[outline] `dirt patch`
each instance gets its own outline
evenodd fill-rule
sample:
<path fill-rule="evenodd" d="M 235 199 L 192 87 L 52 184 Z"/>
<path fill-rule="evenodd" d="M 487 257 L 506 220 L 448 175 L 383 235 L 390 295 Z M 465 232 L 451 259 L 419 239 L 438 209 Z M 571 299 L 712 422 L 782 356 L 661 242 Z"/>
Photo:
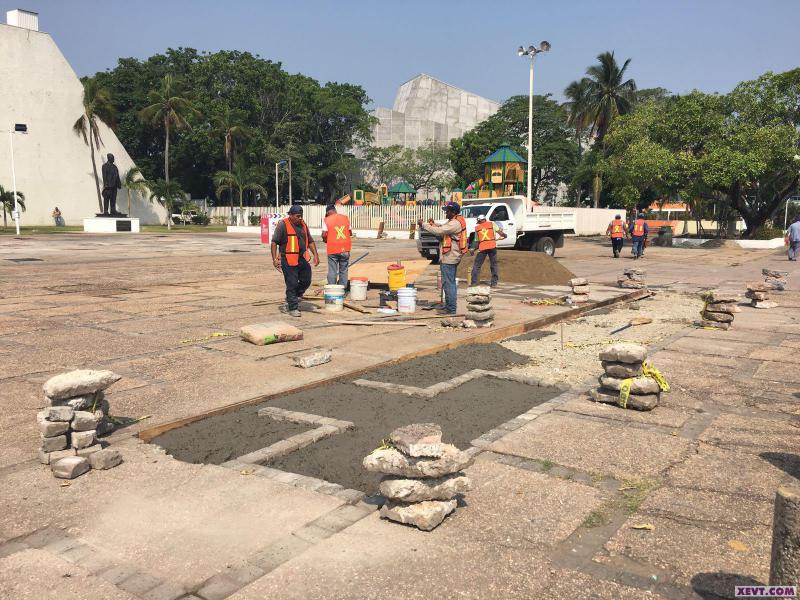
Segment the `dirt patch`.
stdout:
<path fill-rule="evenodd" d="M 505 341 L 530 341 L 542 339 L 551 335 L 555 335 L 555 332 L 551 331 L 538 330 L 534 330 L 511 338 Z"/>
<path fill-rule="evenodd" d="M 554 258 L 540 252 L 503 250 L 498 252 L 498 261 L 499 277 L 501 282 L 531 285 L 566 285 L 575 275 Z M 458 278 L 469 279 L 474 261 L 474 257 L 467 254 L 462 259 L 457 272 Z M 481 270 L 480 279 L 488 282 L 490 278 L 490 270 L 489 261 L 486 260 Z"/>
<path fill-rule="evenodd" d="M 219 464 L 270 445 L 283 439 L 308 430 L 309 426 L 284 422 L 278 422 L 257 415 L 257 408 L 251 406 L 232 412 L 202 420 L 168 432 L 153 439 L 152 442 L 162 447 L 172 456 L 181 461 L 197 464 Z"/>
<path fill-rule="evenodd" d="M 376 369 L 360 377 L 374 381 L 403 384 L 424 387 L 458 376 L 474 369 L 481 369 L 493 371 L 504 370 L 510 366 L 524 364 L 530 359 L 526 356 L 519 354 L 499 344 L 472 344 L 460 348 L 452 349 L 413 359 L 392 366 Z"/>
<path fill-rule="evenodd" d="M 368 389 L 345 383 L 339 383 L 289 395 L 268 403 L 282 408 L 337 418 L 355 423 L 355 429 L 321 441 L 271 462 L 269 466 L 326 480 L 371 494 L 377 491 L 378 477 L 361 468 L 362 459 L 379 445 L 382 439 L 396 428 L 414 422 L 435 422 L 442 426 L 444 441 L 466 449 L 472 440 L 489 430 L 560 394 L 556 388 L 531 386 L 511 381 L 485 378 L 469 382 L 453 390 L 430 399 L 422 399 Z"/>
<path fill-rule="evenodd" d="M 537 340 L 523 340 L 519 337 L 506 340 L 501 344 L 514 351 L 529 356 L 530 360 L 524 365 L 513 368 L 512 372 L 534 377 L 555 384 L 579 385 L 601 374 L 602 370 L 598 355 L 601 348 L 612 341 L 629 341 L 651 346 L 662 343 L 668 337 L 688 327 L 698 319 L 703 304 L 698 295 L 690 295 L 671 292 L 660 292 L 655 296 L 609 310 L 607 315 L 597 311 L 573 320 L 563 322 L 563 349 L 561 345 L 562 324 L 557 323 L 540 331 L 556 333 Z M 633 317 L 652 317 L 653 323 L 635 326 L 614 334 L 610 332 L 629 323 Z M 668 380 L 670 373 L 664 373 Z"/>

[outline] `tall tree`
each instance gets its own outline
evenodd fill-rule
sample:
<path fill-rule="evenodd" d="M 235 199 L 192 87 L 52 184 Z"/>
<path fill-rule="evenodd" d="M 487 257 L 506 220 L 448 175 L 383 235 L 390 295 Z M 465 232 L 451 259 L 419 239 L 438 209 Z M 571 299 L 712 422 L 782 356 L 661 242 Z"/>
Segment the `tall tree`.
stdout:
<path fill-rule="evenodd" d="M 214 116 L 212 121 L 213 125 L 209 133 L 210 137 L 223 138 L 223 150 L 228 172 L 231 173 L 237 145 L 242 143 L 252 136 L 251 129 L 244 125 L 246 115 L 244 111 L 230 108 L 230 106 L 225 105 L 218 114 Z M 228 191 L 232 206 L 232 197 L 231 188 Z"/>
<path fill-rule="evenodd" d="M 217 192 L 220 196 L 226 188 L 230 191 L 231 188 L 236 188 L 239 196 L 240 218 L 242 215 L 244 204 L 244 193 L 247 191 L 254 191 L 262 194 L 266 197 L 268 193 L 266 189 L 262 184 L 264 180 L 264 173 L 257 167 L 248 167 L 242 159 L 238 159 L 234 164 L 231 171 L 220 171 L 215 174 L 214 180 L 218 188 Z"/>
<path fill-rule="evenodd" d="M 450 170 L 449 151 L 447 147 L 433 142 L 429 142 L 415 149 L 407 149 L 402 153 L 398 168 L 398 175 L 414 187 L 418 193 L 425 189 L 426 196 L 432 188 L 436 189 L 439 183 L 447 179 L 447 175 Z"/>
<path fill-rule="evenodd" d="M 122 176 L 122 186 L 126 189 L 128 204 L 128 216 L 131 216 L 131 192 L 135 192 L 144 196 L 149 190 L 147 180 L 143 178 L 140 169 L 135 166 L 131 166 Z"/>
<path fill-rule="evenodd" d="M 151 202 L 156 201 L 166 208 L 167 229 L 171 229 L 172 215 L 175 208 L 185 200 L 185 193 L 178 182 L 174 180 L 168 181 L 161 179 L 149 183 Z"/>
<path fill-rule="evenodd" d="M 164 179 L 168 185 L 170 181 L 169 166 L 169 157 L 170 135 L 172 129 L 179 130 L 191 128 L 188 118 L 192 116 L 200 116 L 200 112 L 195 108 L 190 100 L 183 96 L 184 92 L 180 83 L 168 74 L 163 77 L 158 88 L 151 90 L 148 96 L 149 105 L 141 110 L 140 115 L 143 120 L 154 126 L 163 126 L 165 138 L 164 147 Z"/>
<path fill-rule="evenodd" d="M 84 81 L 83 100 L 83 114 L 73 123 L 73 132 L 82 137 L 84 141 L 90 148 L 93 175 L 95 180 L 99 211 L 103 212 L 103 202 L 100 189 L 100 185 L 95 158 L 95 149 L 99 149 L 102 143 L 99 124 L 101 120 L 109 126 L 114 126 L 115 111 L 109 90 L 101 86 L 95 78 L 88 78 Z"/>
<path fill-rule="evenodd" d="M 0 205 L 2 205 L 3 215 L 3 227 L 7 228 L 7 214 L 11 214 L 15 208 L 14 194 L 13 190 L 5 190 L 0 184 Z M 16 193 L 17 204 L 22 212 L 26 210 L 24 194 L 19 189 Z"/>

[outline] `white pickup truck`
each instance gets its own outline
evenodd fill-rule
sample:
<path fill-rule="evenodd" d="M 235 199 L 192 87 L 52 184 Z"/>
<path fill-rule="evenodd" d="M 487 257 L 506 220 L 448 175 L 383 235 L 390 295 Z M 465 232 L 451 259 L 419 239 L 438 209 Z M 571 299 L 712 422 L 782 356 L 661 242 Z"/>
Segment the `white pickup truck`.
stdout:
<path fill-rule="evenodd" d="M 486 215 L 487 219 L 501 226 L 507 237 L 497 241 L 498 248 L 512 248 L 543 252 L 551 256 L 555 255 L 555 249 L 564 246 L 564 234 L 575 234 L 575 212 L 553 207 L 536 207 L 528 210 L 525 196 L 511 196 L 486 199 L 478 199 L 464 200 L 461 212 L 466 222 L 470 245 L 473 238 L 478 215 Z M 422 256 L 435 262 L 439 261 L 439 238 L 421 229 L 417 241 L 417 248 Z M 443 219 L 436 224 L 445 223 Z"/>

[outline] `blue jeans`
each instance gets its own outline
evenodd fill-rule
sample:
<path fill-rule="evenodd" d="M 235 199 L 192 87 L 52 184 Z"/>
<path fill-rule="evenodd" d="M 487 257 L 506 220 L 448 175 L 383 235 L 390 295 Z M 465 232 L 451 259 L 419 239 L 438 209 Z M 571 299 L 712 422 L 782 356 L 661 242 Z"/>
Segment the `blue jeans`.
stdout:
<path fill-rule="evenodd" d="M 644 251 L 644 237 L 633 237 L 632 240 L 633 240 L 632 253 L 635 257 L 642 256 Z"/>
<path fill-rule="evenodd" d="M 327 256 L 328 270 L 327 279 L 327 283 L 332 285 L 337 284 L 347 286 L 348 280 L 348 270 L 350 254 L 349 252 L 343 252 L 338 254 L 332 254 Z"/>
<path fill-rule="evenodd" d="M 442 280 L 442 285 L 445 296 L 445 310 L 454 315 L 457 311 L 457 289 L 456 280 L 457 264 L 440 264 L 440 268 Z"/>
<path fill-rule="evenodd" d="M 788 256 L 789 261 L 796 261 L 800 255 L 800 241 L 793 241 L 795 242 L 790 241 L 789 245 Z"/>

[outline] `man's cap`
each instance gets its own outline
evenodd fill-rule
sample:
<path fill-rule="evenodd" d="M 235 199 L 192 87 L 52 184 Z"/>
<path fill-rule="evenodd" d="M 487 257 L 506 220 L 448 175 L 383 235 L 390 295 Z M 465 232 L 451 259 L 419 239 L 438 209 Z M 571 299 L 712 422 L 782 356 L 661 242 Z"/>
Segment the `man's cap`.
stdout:
<path fill-rule="evenodd" d="M 484 221 L 486 220 L 486 216 L 485 214 L 481 214 L 477 216 L 477 220 L 480 221 Z"/>
<path fill-rule="evenodd" d="M 326 206 L 326 213 L 331 212 L 331 211 L 336 212 L 336 206 L 332 204 L 330 204 Z"/>
<path fill-rule="evenodd" d="M 618 213 L 616 216 L 615 214 L 615 219 L 620 219 L 621 217 L 620 213 L 619 215 Z"/>
<path fill-rule="evenodd" d="M 293 205 L 288 209 L 288 214 L 292 215 L 293 214 L 298 214 L 302 215 L 303 213 L 303 209 L 301 205 Z"/>
<path fill-rule="evenodd" d="M 455 202 L 448 202 L 444 207 L 445 211 L 450 211 L 456 213 L 454 214 L 459 214 L 461 209 L 459 204 Z"/>

